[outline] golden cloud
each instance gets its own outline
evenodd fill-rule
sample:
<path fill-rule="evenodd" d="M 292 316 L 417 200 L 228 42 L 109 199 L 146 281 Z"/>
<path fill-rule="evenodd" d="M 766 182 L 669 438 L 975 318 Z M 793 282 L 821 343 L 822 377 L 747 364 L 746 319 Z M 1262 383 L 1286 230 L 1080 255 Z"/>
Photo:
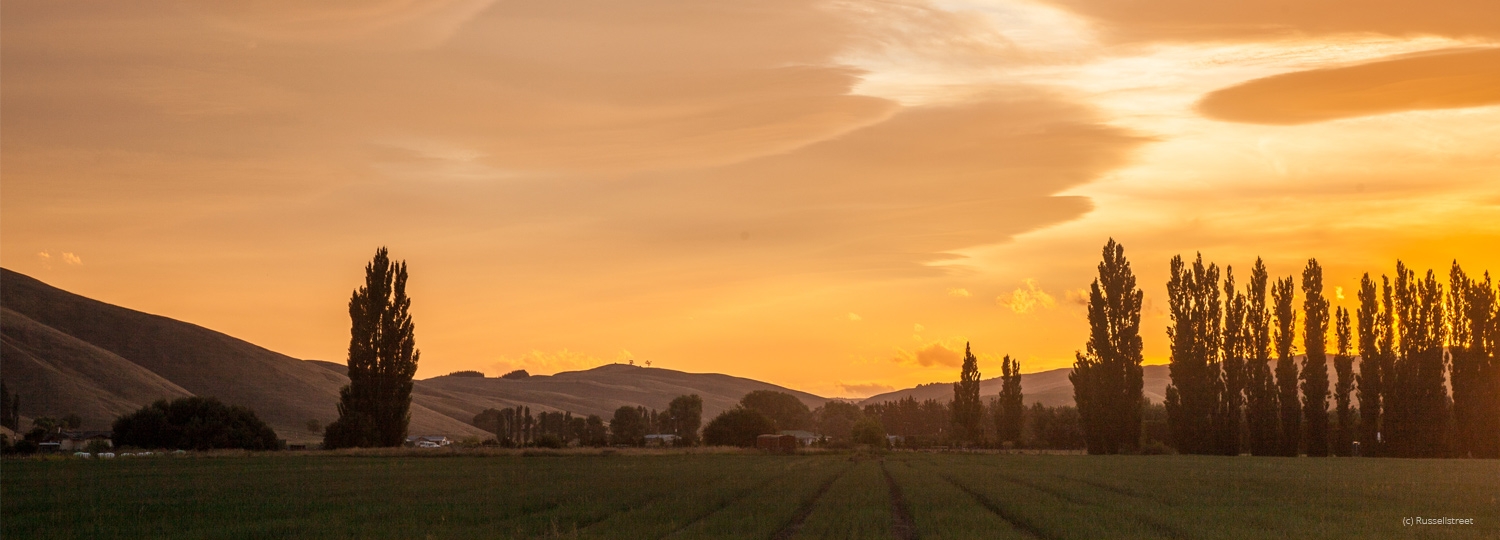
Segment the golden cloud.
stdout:
<path fill-rule="evenodd" d="M 602 365 L 609 362 L 588 354 L 563 349 L 555 352 L 548 352 L 533 350 L 516 357 L 502 356 L 488 366 L 497 375 L 520 369 L 524 369 L 533 375 L 550 374 L 566 371 L 584 370 Z"/>
<path fill-rule="evenodd" d="M 1024 281 L 1025 287 L 1014 290 L 1008 298 L 1004 296 L 997 298 L 997 302 L 1008 307 L 1017 314 L 1029 313 L 1039 308 L 1050 309 L 1056 306 L 1055 299 L 1039 287 L 1035 279 L 1029 278 Z"/>
<path fill-rule="evenodd" d="M 1399 36 L 1437 35 L 1461 38 L 1500 36 L 1500 8 L 1491 0 L 1388 0 L 1377 2 L 1366 0 L 1263 0 L 1251 2 L 1188 0 L 1153 0 L 1149 2 L 1110 0 L 1044 0 L 1099 23 L 1107 33 L 1117 39 L 1136 41 L 1172 40 L 1197 40 L 1212 41 L 1285 37 L 1289 35 L 1321 35 L 1363 33 L 1376 33 Z"/>
<path fill-rule="evenodd" d="M 897 348 L 893 361 L 902 364 L 926 367 L 940 366 L 945 367 L 958 367 L 962 365 L 963 357 L 963 339 L 957 338 L 944 341 L 934 341 L 913 351 L 908 351 L 902 348 Z"/>
<path fill-rule="evenodd" d="M 1500 103 L 1500 49 L 1441 51 L 1396 57 L 1352 66 L 1310 70 L 1262 78 L 1212 92 L 1198 103 L 1197 110 L 1205 116 L 1219 120 L 1261 124 L 1299 124 L 1411 110 L 1475 107 Z"/>
<path fill-rule="evenodd" d="M 966 289 L 962 288 L 949 288 L 947 291 L 948 296 L 952 297 L 967 298 L 972 296 L 970 292 Z"/>

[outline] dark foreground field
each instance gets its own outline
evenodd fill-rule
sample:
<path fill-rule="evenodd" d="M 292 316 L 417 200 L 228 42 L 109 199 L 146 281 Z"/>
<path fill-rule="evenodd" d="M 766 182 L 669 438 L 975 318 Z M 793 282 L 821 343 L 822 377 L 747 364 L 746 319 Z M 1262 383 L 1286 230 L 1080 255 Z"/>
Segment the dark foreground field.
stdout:
<path fill-rule="evenodd" d="M 331 455 L 33 461 L 3 462 L 3 538 L 408 538 L 574 537 L 585 538 L 1044 538 L 1500 538 L 1500 462 L 1472 460 L 1337 459 L 1163 456 L 952 455 L 898 453 L 879 456 L 845 454 L 794 456 L 698 454 L 589 456 L 352 457 Z M 1473 518 L 1473 525 L 1403 525 L 1405 519 L 1419 517 Z"/>

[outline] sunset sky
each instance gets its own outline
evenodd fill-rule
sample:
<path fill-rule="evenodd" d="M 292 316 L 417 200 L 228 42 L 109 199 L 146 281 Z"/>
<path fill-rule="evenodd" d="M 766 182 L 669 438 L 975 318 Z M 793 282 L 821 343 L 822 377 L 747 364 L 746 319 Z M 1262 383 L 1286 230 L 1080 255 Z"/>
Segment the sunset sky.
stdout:
<path fill-rule="evenodd" d="M 1456 257 L 1471 274 L 1500 270 L 1500 4 L 1492 0 L 972 0 L 968 1 L 268 0 L 225 2 L 166 0 L 6 0 L 0 22 L 0 264 L 84 296 L 205 326 L 294 357 L 343 361 L 349 337 L 348 299 L 378 245 L 409 264 L 421 379 L 463 369 L 550 373 L 633 359 L 683 371 L 732 373 L 829 396 L 863 396 L 925 382 L 955 380 L 965 341 L 972 342 L 985 377 L 997 376 L 1003 353 L 1021 358 L 1026 373 L 1069 366 L 1088 333 L 1080 297 L 1110 236 L 1122 243 L 1147 296 L 1143 327 L 1148 363 L 1166 363 L 1164 294 L 1169 258 L 1198 252 L 1244 279 L 1258 255 L 1276 276 L 1298 273 L 1309 257 L 1319 258 L 1333 305 L 1353 307 L 1360 272 L 1392 273 L 1397 258 L 1443 275 Z"/>

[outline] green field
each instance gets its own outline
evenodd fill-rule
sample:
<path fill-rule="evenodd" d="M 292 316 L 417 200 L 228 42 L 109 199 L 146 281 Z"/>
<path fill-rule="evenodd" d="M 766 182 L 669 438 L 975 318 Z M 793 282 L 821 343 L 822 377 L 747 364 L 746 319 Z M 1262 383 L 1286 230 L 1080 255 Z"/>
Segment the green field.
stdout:
<path fill-rule="evenodd" d="M 1333 459 L 1170 456 L 1094 456 L 896 453 L 799 455 L 705 454 L 408 457 L 404 456 L 274 455 L 239 457 L 166 457 L 102 460 L 5 460 L 0 471 L 0 530 L 5 538 L 781 538 L 1045 538 L 1500 538 L 1500 462 L 1476 460 Z M 1473 518 L 1474 525 L 1403 525 L 1403 517 Z"/>

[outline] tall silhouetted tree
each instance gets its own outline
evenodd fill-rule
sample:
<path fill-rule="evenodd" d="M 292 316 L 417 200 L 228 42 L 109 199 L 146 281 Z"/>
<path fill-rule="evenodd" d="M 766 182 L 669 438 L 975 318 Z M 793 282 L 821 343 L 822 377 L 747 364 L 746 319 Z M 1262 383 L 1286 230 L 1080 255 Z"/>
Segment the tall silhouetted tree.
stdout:
<path fill-rule="evenodd" d="M 0 383 L 0 425 L 14 431 L 19 431 L 19 394 L 11 394 L 1 381 Z"/>
<path fill-rule="evenodd" d="M 1400 351 L 1394 371 L 1392 395 L 1387 402 L 1387 417 L 1392 454 L 1404 457 L 1439 457 L 1446 454 L 1450 442 L 1448 396 L 1445 384 L 1446 338 L 1442 287 L 1430 269 L 1421 280 L 1398 260 L 1395 294 Z"/>
<path fill-rule="evenodd" d="M 635 446 L 641 446 L 644 442 L 644 438 L 649 428 L 646 419 L 642 417 L 641 411 L 636 407 L 627 406 L 617 408 L 609 425 L 610 433 L 613 444 Z"/>
<path fill-rule="evenodd" d="M 1462 362 L 1455 356 L 1453 360 L 1453 382 L 1455 415 L 1462 409 L 1463 417 L 1457 423 L 1462 449 L 1470 456 L 1480 458 L 1500 458 L 1500 355 L 1500 307 L 1490 274 L 1486 271 L 1483 281 L 1467 279 L 1468 284 L 1462 317 L 1467 320 L 1465 324 L 1468 340 L 1464 347 L 1465 358 Z M 1460 397 L 1461 386 L 1465 395 Z"/>
<path fill-rule="evenodd" d="M 403 443 L 407 434 L 413 379 L 421 353 L 415 348 L 413 321 L 409 313 L 410 301 L 406 294 L 407 270 L 405 262 L 392 263 L 386 248 L 380 247 L 366 269 L 366 284 L 354 292 L 348 306 L 352 323 L 348 362 L 349 384 L 340 390 L 339 418 L 326 428 L 324 445 L 329 448 L 350 447 L 397 446 Z"/>
<path fill-rule="evenodd" d="M 1272 343 L 1271 322 L 1271 311 L 1267 302 L 1268 273 L 1261 259 L 1257 258 L 1246 292 L 1247 298 L 1245 329 L 1248 362 L 1246 368 L 1246 421 L 1251 453 L 1257 456 L 1279 455 L 1279 418 L 1280 412 L 1278 390 L 1270 365 Z"/>
<path fill-rule="evenodd" d="M 1351 353 L 1352 343 L 1352 334 L 1349 311 L 1340 306 L 1336 312 L 1336 321 L 1337 353 L 1334 361 L 1337 378 L 1334 394 L 1338 424 L 1333 439 L 1333 452 L 1339 456 L 1352 456 L 1352 443 L 1356 429 L 1353 423 L 1353 411 L 1351 407 L 1351 393 L 1355 383 Z"/>
<path fill-rule="evenodd" d="M 1295 312 L 1293 305 L 1295 290 L 1294 278 L 1290 277 L 1276 280 L 1272 288 L 1276 328 L 1274 337 L 1277 357 L 1276 376 L 1280 406 L 1280 424 L 1281 428 L 1278 445 L 1280 455 L 1294 457 L 1298 455 L 1301 430 L 1301 408 L 1298 396 L 1298 370 L 1293 357 L 1295 336 Z"/>
<path fill-rule="evenodd" d="M 982 434 L 980 429 L 983 413 L 983 405 L 979 395 L 980 379 L 980 372 L 977 365 L 977 359 L 972 353 L 967 343 L 959 381 L 954 384 L 954 398 L 952 406 L 952 418 L 955 429 L 954 434 L 960 442 L 977 442 Z"/>
<path fill-rule="evenodd" d="M 1073 371 L 1070 375 L 1089 453 L 1094 454 L 1111 454 L 1136 447 L 1140 442 L 1143 399 L 1142 344 L 1139 332 L 1142 295 L 1121 245 L 1110 239 L 1103 249 L 1103 261 L 1098 265 L 1099 277 L 1091 284 L 1088 309 L 1090 336 L 1085 352 L 1077 352 Z"/>
<path fill-rule="evenodd" d="M 1215 422 L 1220 409 L 1223 383 L 1219 358 L 1222 308 L 1219 296 L 1219 272 L 1214 264 L 1205 267 L 1200 253 L 1190 269 L 1178 255 L 1171 260 L 1171 277 L 1167 285 L 1169 312 L 1173 324 L 1167 330 L 1171 350 L 1170 371 L 1171 381 L 1166 390 L 1165 405 L 1174 446 L 1179 452 L 1193 454 L 1213 453 L 1217 452 Z"/>
<path fill-rule="evenodd" d="M 1304 295 L 1304 335 L 1303 346 L 1305 354 L 1301 372 L 1301 387 L 1303 398 L 1303 415 L 1306 425 L 1304 444 L 1308 457 L 1327 457 L 1329 452 L 1328 404 L 1329 383 L 1327 369 L 1327 332 L 1330 302 L 1323 296 L 1322 269 L 1316 259 L 1309 259 L 1303 273 L 1302 288 Z"/>
<path fill-rule="evenodd" d="M 1019 445 L 1021 441 L 1024 410 L 1020 371 L 1021 363 L 1007 355 L 1002 360 L 1002 387 L 997 401 L 998 409 L 995 413 L 1000 420 L 998 434 L 1000 442 L 1012 441 Z"/>
<path fill-rule="evenodd" d="M 1383 320 L 1376 285 L 1367 272 L 1362 278 L 1358 298 L 1360 305 L 1357 311 L 1358 349 L 1360 356 L 1360 372 L 1357 378 L 1360 420 L 1359 435 L 1362 455 L 1379 455 L 1378 437 L 1382 415 L 1382 397 L 1383 389 L 1382 352 L 1378 344 L 1382 333 L 1381 324 Z"/>
<path fill-rule="evenodd" d="M 1246 325 L 1248 306 L 1247 296 L 1236 290 L 1232 267 L 1226 266 L 1224 283 L 1225 311 L 1223 326 L 1221 362 L 1224 386 L 1216 422 L 1217 452 L 1223 455 L 1238 455 L 1242 447 L 1243 418 L 1246 400 L 1248 373 L 1247 369 L 1248 329 Z"/>

